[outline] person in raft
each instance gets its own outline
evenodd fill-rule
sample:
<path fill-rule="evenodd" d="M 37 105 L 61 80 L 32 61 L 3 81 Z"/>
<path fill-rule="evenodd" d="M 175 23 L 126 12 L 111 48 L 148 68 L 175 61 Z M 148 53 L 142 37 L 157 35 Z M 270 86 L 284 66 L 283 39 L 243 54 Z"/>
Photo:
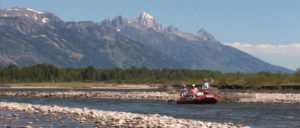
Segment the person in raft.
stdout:
<path fill-rule="evenodd" d="M 191 88 L 190 93 L 193 97 L 194 99 L 199 91 L 198 88 L 197 89 L 194 83 L 192 86 L 192 90 Z"/>
<path fill-rule="evenodd" d="M 180 92 L 180 96 L 181 98 L 186 96 L 187 92 L 187 88 L 186 85 L 183 85 L 183 89 L 179 90 L 182 92 Z"/>
<path fill-rule="evenodd" d="M 208 79 L 204 79 L 204 83 L 202 85 L 202 90 L 205 90 L 203 92 L 204 94 L 208 94 L 209 84 L 207 80 Z"/>

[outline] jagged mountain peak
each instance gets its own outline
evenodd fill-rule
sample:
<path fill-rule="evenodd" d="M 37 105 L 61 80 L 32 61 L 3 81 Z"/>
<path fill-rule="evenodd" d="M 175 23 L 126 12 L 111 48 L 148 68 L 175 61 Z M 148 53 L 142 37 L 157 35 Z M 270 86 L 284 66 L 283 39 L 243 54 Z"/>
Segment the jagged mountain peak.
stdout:
<path fill-rule="evenodd" d="M 134 17 L 128 21 L 133 25 L 135 25 L 135 27 L 145 30 L 150 29 L 148 28 L 152 28 L 154 30 L 161 32 L 164 30 L 163 26 L 160 24 L 159 23 L 156 19 L 153 19 L 155 18 L 146 12 L 144 10 L 140 15 L 139 17 Z"/>
<path fill-rule="evenodd" d="M 113 20 L 117 22 L 119 22 L 123 24 L 127 24 L 128 23 L 128 19 L 124 17 L 123 18 L 120 14 L 119 16 L 115 17 Z"/>
<path fill-rule="evenodd" d="M 119 16 L 112 18 L 107 19 L 101 22 L 100 24 L 105 25 L 112 26 L 110 27 L 119 28 L 117 29 L 121 28 L 126 25 L 130 23 L 130 22 L 127 18 L 123 17 L 120 15 Z"/>
<path fill-rule="evenodd" d="M 142 13 L 141 17 L 136 17 L 129 20 L 121 16 L 105 20 L 100 25 L 90 21 L 78 22 L 71 22 L 67 23 L 62 21 L 61 24 L 56 25 L 53 21 L 55 19 L 54 14 L 46 12 L 39 13 L 39 11 L 28 9 L 12 8 L 10 9 L 0 10 L 0 33 L 4 33 L 4 36 L 0 36 L 0 50 L 0 64 L 7 65 L 13 63 L 21 66 L 25 66 L 40 63 L 45 63 L 54 64 L 61 67 L 81 67 L 89 65 L 96 66 L 102 68 L 114 68 L 112 67 L 127 68 L 133 66 L 139 67 L 144 66 L 151 68 L 178 68 L 201 69 L 228 72 L 248 72 L 269 71 L 274 72 L 278 71 L 287 72 L 291 72 L 290 70 L 272 65 L 264 62 L 252 56 L 230 47 L 216 42 L 213 37 L 206 30 L 202 29 L 196 34 L 184 33 L 173 26 L 164 28 L 153 18 L 152 20 L 146 13 Z M 51 20 L 45 24 L 42 23 L 42 18 L 48 18 Z M 10 13 L 14 13 L 21 16 L 9 17 Z M 111 27 L 114 24 L 119 27 Z M 107 26 L 103 25 L 107 22 Z"/>
<path fill-rule="evenodd" d="M 100 25 L 106 25 L 114 28 L 118 31 L 120 31 L 126 26 L 128 26 L 136 28 L 136 29 L 144 31 L 150 29 L 155 30 L 155 31 L 167 34 L 171 34 L 179 36 L 189 40 L 198 40 L 200 39 L 207 40 L 207 38 L 211 39 L 215 39 L 211 35 L 206 32 L 206 30 L 202 29 L 200 30 L 198 34 L 195 35 L 188 33 L 180 31 L 177 27 L 173 26 L 171 26 L 165 27 L 158 22 L 154 17 L 147 13 L 148 12 L 143 11 L 139 16 L 128 19 L 126 18 L 121 16 L 121 15 L 114 18 L 109 18 L 101 22 Z"/>
<path fill-rule="evenodd" d="M 215 40 L 215 38 L 203 28 L 202 28 L 197 32 L 196 36 L 202 38 L 204 40 Z"/>
<path fill-rule="evenodd" d="M 140 15 L 140 17 L 138 18 L 142 19 L 153 20 L 155 18 L 146 12 L 144 10 Z"/>
<path fill-rule="evenodd" d="M 147 13 L 148 12 L 143 11 L 138 18 L 139 22 L 143 24 L 151 24 L 158 23 L 154 18 L 154 17 Z M 137 18 L 135 17 L 134 17 L 133 20 Z"/>

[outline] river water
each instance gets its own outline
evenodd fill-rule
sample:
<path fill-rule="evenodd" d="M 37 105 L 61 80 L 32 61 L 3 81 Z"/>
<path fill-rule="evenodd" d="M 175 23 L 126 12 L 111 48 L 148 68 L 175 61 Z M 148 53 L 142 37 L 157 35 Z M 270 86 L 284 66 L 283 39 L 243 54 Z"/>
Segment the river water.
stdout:
<path fill-rule="evenodd" d="M 173 103 L 169 103 L 161 101 L 152 101 L 130 100 L 111 100 L 89 99 L 62 99 L 42 98 L 14 97 L 0 96 L 0 102 L 19 102 L 36 104 L 47 105 L 54 105 L 68 107 L 77 107 L 81 108 L 85 107 L 93 109 L 116 111 L 129 112 L 145 114 L 158 114 L 170 116 L 177 118 L 181 118 L 197 120 L 223 123 L 228 122 L 232 122 L 236 124 L 240 124 L 253 127 L 262 128 L 284 128 L 288 127 L 295 128 L 300 128 L 300 104 L 258 104 L 250 103 L 252 104 L 244 103 L 221 103 L 210 105 L 177 104 Z"/>

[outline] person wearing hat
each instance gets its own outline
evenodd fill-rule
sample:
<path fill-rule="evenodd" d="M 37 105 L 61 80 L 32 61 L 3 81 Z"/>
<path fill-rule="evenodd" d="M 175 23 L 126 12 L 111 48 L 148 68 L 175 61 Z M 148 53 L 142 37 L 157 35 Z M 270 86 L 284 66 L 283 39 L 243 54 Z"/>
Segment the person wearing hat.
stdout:
<path fill-rule="evenodd" d="M 198 88 L 197 89 L 194 83 L 192 86 L 191 92 L 190 90 L 191 95 L 195 98 L 195 97 L 199 91 Z"/>

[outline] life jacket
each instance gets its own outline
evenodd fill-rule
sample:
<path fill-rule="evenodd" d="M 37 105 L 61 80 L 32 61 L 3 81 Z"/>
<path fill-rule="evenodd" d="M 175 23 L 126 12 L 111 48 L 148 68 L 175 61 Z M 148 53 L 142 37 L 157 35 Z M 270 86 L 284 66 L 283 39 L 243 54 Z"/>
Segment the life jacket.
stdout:
<path fill-rule="evenodd" d="M 183 89 L 185 90 L 182 90 L 180 94 L 181 96 L 185 96 L 187 92 L 187 89 Z"/>

